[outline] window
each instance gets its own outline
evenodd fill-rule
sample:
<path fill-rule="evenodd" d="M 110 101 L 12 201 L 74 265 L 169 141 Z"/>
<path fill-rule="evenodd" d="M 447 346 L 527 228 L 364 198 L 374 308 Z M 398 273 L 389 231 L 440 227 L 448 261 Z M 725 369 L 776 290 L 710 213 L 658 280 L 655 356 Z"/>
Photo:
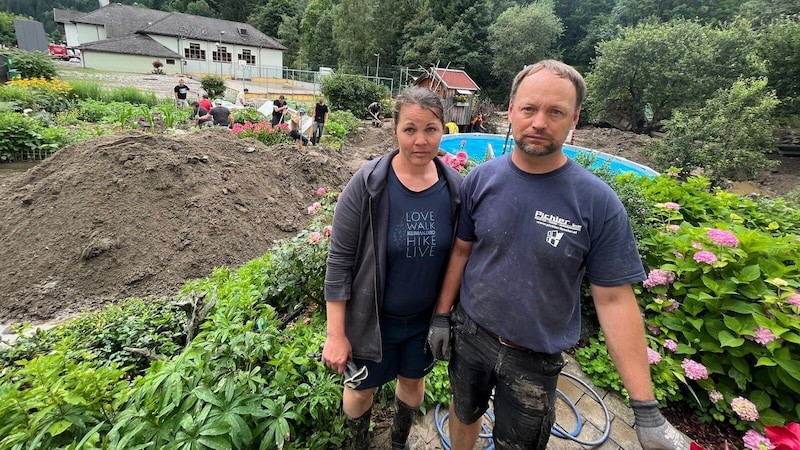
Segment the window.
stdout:
<path fill-rule="evenodd" d="M 201 49 L 199 43 L 190 43 L 189 48 L 185 48 L 184 51 L 185 56 L 187 59 L 202 60 L 206 60 L 206 51 Z"/>
<path fill-rule="evenodd" d="M 237 28 L 239 34 L 243 36 L 247 36 L 248 34 L 248 32 L 246 28 Z"/>
<path fill-rule="evenodd" d="M 175 59 L 166 59 L 165 61 L 167 65 L 175 65 Z"/>
<path fill-rule="evenodd" d="M 229 52 L 227 52 L 227 48 L 223 46 L 217 46 L 217 50 L 212 52 L 212 56 L 213 62 L 221 62 L 228 63 L 232 62 L 232 54 Z"/>
<path fill-rule="evenodd" d="M 254 65 L 256 64 L 256 60 L 255 55 L 252 55 L 251 51 L 246 49 L 241 51 L 243 52 L 237 56 L 239 61 L 244 61 L 248 65 Z"/>

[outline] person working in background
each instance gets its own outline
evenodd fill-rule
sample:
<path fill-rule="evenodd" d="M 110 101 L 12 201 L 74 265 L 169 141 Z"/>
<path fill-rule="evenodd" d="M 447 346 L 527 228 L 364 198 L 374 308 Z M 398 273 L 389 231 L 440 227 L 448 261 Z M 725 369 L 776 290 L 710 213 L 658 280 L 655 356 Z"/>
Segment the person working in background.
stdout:
<path fill-rule="evenodd" d="M 215 107 L 210 110 L 209 112 L 213 119 L 215 126 L 219 126 L 230 127 L 233 122 L 233 117 L 232 113 L 229 109 L 222 105 L 221 100 L 215 100 Z"/>
<path fill-rule="evenodd" d="M 209 98 L 209 95 L 206 93 L 202 93 L 202 97 L 199 101 L 199 105 L 206 109 L 208 111 L 210 111 L 213 107 L 213 105 Z"/>
<path fill-rule="evenodd" d="M 188 93 L 190 89 L 185 83 L 183 79 L 179 79 L 178 85 L 174 86 L 174 95 L 176 106 L 180 107 L 184 107 L 188 106 L 187 97 Z"/>
<path fill-rule="evenodd" d="M 244 88 L 243 90 L 238 93 L 236 98 L 235 100 L 235 104 L 239 106 L 246 107 L 250 106 L 250 104 L 246 99 L 246 95 L 248 94 L 249 90 L 248 88 Z"/>
<path fill-rule="evenodd" d="M 202 106 L 199 102 L 195 101 L 190 104 L 194 108 L 193 115 L 195 121 L 195 125 L 200 128 L 207 126 L 211 126 L 214 124 L 213 119 L 211 115 L 207 109 Z"/>
<path fill-rule="evenodd" d="M 643 322 L 631 284 L 646 278 L 626 210 L 610 186 L 563 154 L 562 145 L 569 131 L 576 126 L 586 89 L 583 78 L 573 67 L 550 59 L 525 67 L 513 80 L 507 116 L 515 144 L 514 152 L 479 165 L 468 174 L 462 186 L 462 208 L 454 246 L 427 340 L 437 358 L 450 359 L 449 368 L 453 400 L 448 423 L 453 450 L 473 449 L 489 399 L 494 391 L 494 441 L 499 449 L 545 449 L 555 420 L 556 384 L 564 363 L 562 352 L 574 346 L 580 336 L 581 282 L 587 274 L 598 319 L 605 335 L 608 350 L 631 399 L 639 442 L 645 450 L 689 450 L 688 440 L 661 415 L 652 389 Z"/>
<path fill-rule="evenodd" d="M 290 120 L 290 136 L 294 139 L 295 143 L 298 148 L 308 145 L 309 138 L 303 135 L 302 132 L 303 120 L 306 116 L 305 117 L 306 112 L 304 108 L 299 108 L 298 112 L 293 115 Z"/>
<path fill-rule="evenodd" d="M 471 131 L 473 132 L 477 132 L 481 133 L 486 131 L 485 130 L 483 126 L 483 116 L 480 112 L 472 119 L 471 123 L 472 127 Z"/>
<path fill-rule="evenodd" d="M 369 433 L 370 413 L 376 388 L 396 378 L 396 409 L 391 430 L 391 450 L 408 449 L 407 441 L 413 418 L 422 402 L 425 390 L 424 377 L 433 367 L 433 357 L 425 347 L 428 326 L 449 253 L 458 212 L 460 175 L 436 157 L 443 132 L 443 106 L 437 95 L 428 89 L 414 87 L 406 89 L 397 99 L 394 109 L 394 133 L 400 149 L 366 163 L 350 180 L 339 198 L 335 211 L 325 279 L 325 292 L 327 319 L 327 337 L 322 354 L 323 364 L 342 374 L 349 362 L 367 369 L 367 377 L 357 386 L 344 386 L 343 407 L 352 436 L 352 449 L 370 449 Z"/>
<path fill-rule="evenodd" d="M 271 124 L 273 127 L 277 125 L 283 121 L 283 118 L 286 113 L 288 109 L 288 104 L 286 103 L 284 95 L 280 95 L 277 99 L 273 101 L 273 108 Z"/>
<path fill-rule="evenodd" d="M 325 125 L 327 124 L 329 115 L 328 107 L 324 103 L 324 99 L 321 97 L 315 105 L 312 116 L 314 120 L 311 142 L 315 145 L 319 143 L 323 134 Z"/>

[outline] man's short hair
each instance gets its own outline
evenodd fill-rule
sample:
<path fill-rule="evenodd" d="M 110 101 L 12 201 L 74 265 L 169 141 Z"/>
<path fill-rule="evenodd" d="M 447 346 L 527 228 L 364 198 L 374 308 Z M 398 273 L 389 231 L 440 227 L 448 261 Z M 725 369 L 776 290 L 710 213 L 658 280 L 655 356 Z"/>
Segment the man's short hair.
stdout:
<path fill-rule="evenodd" d="M 195 107 L 199 106 L 199 103 L 197 101 L 193 101 L 191 104 L 191 106 Z"/>
<path fill-rule="evenodd" d="M 248 88 L 244 88 L 243 91 L 244 92 L 249 92 L 249 89 Z"/>
<path fill-rule="evenodd" d="M 222 101 L 221 100 L 217 100 L 216 99 L 215 104 L 220 105 L 222 105 Z"/>
<path fill-rule="evenodd" d="M 581 74 L 571 66 L 559 61 L 548 59 L 524 67 L 516 76 L 512 84 L 510 98 L 513 102 L 519 86 L 525 78 L 538 72 L 544 70 L 549 71 L 559 77 L 570 81 L 575 89 L 576 93 L 576 108 L 579 109 L 586 96 L 586 87 L 585 82 Z"/>
<path fill-rule="evenodd" d="M 208 99 L 209 97 L 210 96 L 206 93 L 203 93 L 202 96 L 202 98 Z"/>
<path fill-rule="evenodd" d="M 285 98 L 284 95 L 279 95 L 279 99 L 281 99 L 281 100 Z"/>

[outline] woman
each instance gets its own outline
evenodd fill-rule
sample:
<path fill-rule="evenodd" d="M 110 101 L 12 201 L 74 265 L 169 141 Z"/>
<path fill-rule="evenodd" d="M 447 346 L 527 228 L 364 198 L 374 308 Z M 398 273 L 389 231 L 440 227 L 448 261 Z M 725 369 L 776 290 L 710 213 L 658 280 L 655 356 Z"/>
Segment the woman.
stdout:
<path fill-rule="evenodd" d="M 394 109 L 394 131 L 400 149 L 367 163 L 356 172 L 343 191 L 335 210 L 325 283 L 327 310 L 327 337 L 322 356 L 323 363 L 342 374 L 349 360 L 359 368 L 366 367 L 368 375 L 357 387 L 344 386 L 343 407 L 352 436 L 352 449 L 369 449 L 368 433 L 373 395 L 376 388 L 393 379 L 397 379 L 395 416 L 391 431 L 392 449 L 407 449 L 407 440 L 414 414 L 418 411 L 424 395 L 424 377 L 432 369 L 434 360 L 426 345 L 427 331 L 453 239 L 459 203 L 460 175 L 436 158 L 444 128 L 443 106 L 436 94 L 426 89 L 413 87 L 406 90 L 398 97 Z"/>

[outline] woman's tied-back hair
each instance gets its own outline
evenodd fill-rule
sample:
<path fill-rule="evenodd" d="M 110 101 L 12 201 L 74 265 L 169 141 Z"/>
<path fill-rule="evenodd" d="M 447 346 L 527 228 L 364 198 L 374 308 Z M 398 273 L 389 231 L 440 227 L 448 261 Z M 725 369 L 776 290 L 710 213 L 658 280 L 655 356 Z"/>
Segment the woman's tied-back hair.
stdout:
<path fill-rule="evenodd" d="M 431 111 L 440 121 L 444 128 L 444 108 L 441 100 L 436 93 L 426 88 L 414 86 L 404 89 L 395 101 L 393 112 L 395 130 L 403 107 L 407 106 L 416 105 L 424 109 Z"/>
<path fill-rule="evenodd" d="M 580 108 L 583 101 L 586 95 L 586 84 L 581 74 L 571 66 L 559 61 L 547 59 L 525 67 L 516 75 L 512 84 L 510 98 L 512 102 L 516 95 L 519 86 L 525 78 L 542 70 L 547 70 L 557 75 L 558 77 L 566 79 L 572 83 L 576 91 L 576 108 Z"/>

